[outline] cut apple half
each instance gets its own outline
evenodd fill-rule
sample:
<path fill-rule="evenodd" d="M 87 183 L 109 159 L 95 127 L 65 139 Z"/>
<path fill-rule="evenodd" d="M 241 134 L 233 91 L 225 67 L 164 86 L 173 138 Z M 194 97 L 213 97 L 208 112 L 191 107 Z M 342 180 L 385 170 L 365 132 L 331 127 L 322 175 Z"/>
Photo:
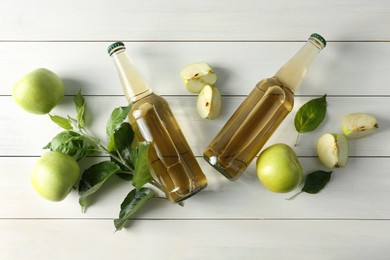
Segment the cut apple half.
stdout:
<path fill-rule="evenodd" d="M 317 151 L 319 159 L 325 167 L 330 168 L 343 168 L 347 164 L 349 153 L 349 147 L 348 140 L 345 135 L 342 134 L 326 133 L 319 138 L 317 144 Z"/>
<path fill-rule="evenodd" d="M 217 77 L 212 68 L 207 63 L 203 62 L 199 63 L 195 63 L 188 65 L 182 69 L 180 75 L 184 85 L 189 92 L 199 94 L 204 87 L 204 86 L 208 85 L 212 86 L 216 83 Z"/>
<path fill-rule="evenodd" d="M 220 113 L 222 104 L 221 98 L 221 94 L 218 88 L 209 86 L 210 85 L 206 85 L 201 91 L 198 97 L 197 102 L 197 110 L 201 118 L 206 119 L 214 119 L 218 117 Z"/>

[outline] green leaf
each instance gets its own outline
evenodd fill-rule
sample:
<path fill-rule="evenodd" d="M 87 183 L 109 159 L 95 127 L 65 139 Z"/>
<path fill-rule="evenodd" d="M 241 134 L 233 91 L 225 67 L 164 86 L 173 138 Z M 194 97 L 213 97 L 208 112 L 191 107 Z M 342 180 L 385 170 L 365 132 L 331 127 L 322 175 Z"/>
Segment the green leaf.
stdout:
<path fill-rule="evenodd" d="M 320 98 L 313 99 L 304 104 L 297 112 L 294 120 L 294 124 L 297 131 L 301 133 L 312 131 L 316 129 L 320 124 L 323 120 L 326 114 L 326 109 L 327 105 L 326 100 L 326 94 Z"/>
<path fill-rule="evenodd" d="M 133 177 L 133 175 L 128 173 L 122 172 L 117 172 L 116 175 L 123 180 L 127 181 L 131 181 Z"/>
<path fill-rule="evenodd" d="M 122 179 L 126 181 L 131 181 L 133 176 L 133 167 L 127 164 L 125 165 L 122 158 L 120 158 L 111 153 L 110 160 L 115 163 L 117 163 L 121 170 L 115 174 Z"/>
<path fill-rule="evenodd" d="M 125 122 L 120 125 L 120 127 L 115 131 L 114 136 L 114 140 L 116 148 L 116 149 L 126 161 L 132 165 L 134 165 L 135 164 L 131 161 L 130 154 L 131 148 L 134 138 L 134 133 L 129 123 Z"/>
<path fill-rule="evenodd" d="M 53 115 L 49 115 L 50 119 L 60 127 L 67 130 L 71 130 L 73 128 L 70 121 L 67 119 L 60 116 Z"/>
<path fill-rule="evenodd" d="M 304 104 L 298 111 L 294 119 L 294 124 L 297 132 L 302 133 L 309 132 L 315 130 L 321 123 L 325 119 L 327 105 L 326 98 L 326 94 L 320 98 L 313 99 Z"/>
<path fill-rule="evenodd" d="M 303 186 L 302 190 L 298 193 L 287 199 L 290 200 L 294 198 L 303 192 L 305 192 L 311 194 L 315 194 L 321 191 L 326 185 L 329 181 L 331 177 L 332 172 L 328 172 L 319 170 L 311 173 L 307 175 L 304 186 Z"/>
<path fill-rule="evenodd" d="M 73 131 L 68 130 L 62 132 L 55 136 L 49 144 L 44 147 L 44 149 L 49 149 L 52 151 L 57 151 L 71 156 L 78 161 L 84 158 L 85 156 L 90 155 L 100 150 L 97 143 L 87 137 Z"/>
<path fill-rule="evenodd" d="M 114 137 L 115 132 L 119 129 L 123 121 L 126 119 L 131 108 L 131 104 L 126 107 L 121 107 L 115 108 L 111 114 L 110 118 L 108 120 L 106 127 L 106 131 L 108 143 L 107 148 L 109 152 L 112 152 L 117 150 L 117 148 L 115 142 L 115 135 Z"/>
<path fill-rule="evenodd" d="M 114 174 L 119 171 L 120 171 L 120 167 L 115 163 L 111 161 L 104 161 L 96 164 L 85 170 L 79 183 L 79 196 L 80 194 L 79 203 L 84 213 L 88 204 L 87 200 L 88 197 L 100 189 L 103 184 Z"/>
<path fill-rule="evenodd" d="M 121 230 L 135 213 L 147 202 L 156 196 L 154 192 L 151 189 L 147 188 L 143 188 L 139 190 L 135 189 L 134 189 L 128 193 L 128 194 L 124 200 L 121 204 L 121 208 L 118 219 L 114 219 L 114 223 L 116 230 L 116 231 Z"/>
<path fill-rule="evenodd" d="M 85 121 L 84 117 L 85 111 L 85 100 L 82 95 L 81 92 L 81 88 L 77 93 L 75 97 L 74 96 L 74 101 L 77 113 L 77 119 L 79 127 L 82 128 L 85 126 Z"/>
<path fill-rule="evenodd" d="M 141 189 L 145 184 L 152 180 L 152 176 L 151 175 L 149 166 L 148 155 L 149 143 L 147 142 L 139 142 L 139 143 L 135 165 L 135 169 L 134 169 L 132 182 L 133 186 L 137 189 Z"/>
<path fill-rule="evenodd" d="M 304 186 L 302 189 L 302 191 L 312 194 L 315 194 L 322 190 L 330 180 L 332 172 L 320 171 L 316 171 L 314 172 L 309 174 L 306 178 Z"/>
<path fill-rule="evenodd" d="M 313 99 L 304 104 L 298 111 L 295 117 L 294 122 L 295 127 L 298 132 L 301 133 L 312 131 L 318 127 L 325 117 L 327 104 L 326 99 L 326 94 L 320 98 Z"/>
<path fill-rule="evenodd" d="M 134 133 L 129 123 L 124 121 L 118 129 L 114 134 L 114 140 L 117 151 L 111 153 L 111 154 L 115 153 L 119 155 L 119 157 L 122 161 L 118 163 L 120 163 L 121 169 L 125 172 L 117 172 L 117 176 L 127 181 L 131 181 L 133 177 L 132 173 L 134 170 L 135 160 L 133 160 L 132 155 L 134 149 L 132 147 L 132 143 L 134 139 Z M 112 158 L 113 161 L 117 161 L 116 159 Z M 127 165 L 125 166 L 121 165 L 124 163 Z M 130 170 L 131 174 L 128 173 Z"/>

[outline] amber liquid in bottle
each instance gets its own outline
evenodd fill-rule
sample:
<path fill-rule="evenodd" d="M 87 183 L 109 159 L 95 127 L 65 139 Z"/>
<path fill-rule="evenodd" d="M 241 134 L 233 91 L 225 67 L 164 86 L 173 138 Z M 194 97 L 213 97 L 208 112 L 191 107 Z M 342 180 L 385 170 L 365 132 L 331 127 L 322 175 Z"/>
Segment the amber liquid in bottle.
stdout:
<path fill-rule="evenodd" d="M 246 169 L 248 161 L 252 161 L 258 152 L 287 115 L 292 110 L 294 101 L 292 91 L 279 82 L 276 78 L 261 80 L 235 112 L 214 140 L 210 144 L 204 153 L 204 158 L 219 171 L 229 179 L 234 180 L 240 176 L 238 173 Z"/>
<path fill-rule="evenodd" d="M 158 182 L 164 191 L 168 199 L 173 202 L 180 202 L 196 194 L 207 186 L 207 180 L 200 167 L 185 138 L 166 100 L 162 97 L 152 92 L 147 83 L 131 63 L 125 52 L 125 48 L 123 43 L 118 42 L 109 46 L 109 54 L 113 57 L 122 85 L 125 95 L 129 102 L 133 103 L 129 115 L 129 120 L 136 135 L 138 140 L 150 142 L 149 152 L 148 157 L 154 179 Z"/>
<path fill-rule="evenodd" d="M 311 62 L 319 52 L 326 44 L 325 40 L 317 34 L 312 34 L 308 41 L 301 50 L 280 69 L 274 77 L 262 80 L 256 86 L 234 113 L 225 125 L 205 150 L 203 155 L 206 161 L 230 180 L 234 180 L 238 179 L 278 127 L 293 108 L 294 100 L 294 91 L 301 83 Z"/>
<path fill-rule="evenodd" d="M 149 150 L 149 159 L 154 177 L 164 189 L 168 198 L 172 201 L 179 202 L 195 194 L 207 186 L 207 181 L 182 132 L 172 113 L 166 100 L 153 93 L 139 101 L 134 102 L 129 115 L 129 120 L 139 140 L 143 140 L 151 142 L 153 146 Z"/>

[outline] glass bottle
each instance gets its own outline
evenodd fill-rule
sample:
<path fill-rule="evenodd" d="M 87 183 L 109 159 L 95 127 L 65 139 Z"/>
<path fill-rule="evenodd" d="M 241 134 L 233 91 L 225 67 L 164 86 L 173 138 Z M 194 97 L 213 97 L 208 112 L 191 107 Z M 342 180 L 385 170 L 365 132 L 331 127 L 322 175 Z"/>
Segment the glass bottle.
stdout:
<path fill-rule="evenodd" d="M 293 108 L 295 90 L 300 86 L 306 74 L 311 63 L 320 51 L 325 47 L 326 43 L 325 39 L 318 34 L 312 34 L 305 45 L 283 66 L 279 70 L 273 77 L 261 80 L 251 92 L 204 151 L 204 159 L 227 178 L 233 181 L 239 178 L 243 172 L 258 153 L 273 133 Z"/>
<path fill-rule="evenodd" d="M 121 42 L 117 42 L 110 45 L 108 48 L 109 55 L 113 58 L 115 66 L 120 78 L 125 96 L 132 105 L 129 115 L 129 121 L 138 139 L 138 140 L 151 142 L 148 155 L 154 179 L 161 185 L 165 192 L 168 199 L 173 202 L 180 202 L 190 197 L 203 189 L 207 187 L 207 180 L 191 150 L 166 100 L 152 91 L 142 76 L 134 66 L 127 55 L 125 45 Z"/>

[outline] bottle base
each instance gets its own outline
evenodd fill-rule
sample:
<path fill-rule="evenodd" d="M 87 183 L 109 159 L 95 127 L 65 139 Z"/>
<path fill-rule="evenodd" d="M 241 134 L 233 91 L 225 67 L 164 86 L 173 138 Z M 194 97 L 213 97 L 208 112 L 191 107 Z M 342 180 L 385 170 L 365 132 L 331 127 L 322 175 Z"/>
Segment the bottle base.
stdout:
<path fill-rule="evenodd" d="M 190 193 L 184 196 L 180 196 L 175 193 L 176 192 L 172 192 L 169 194 L 167 194 L 167 198 L 172 202 L 174 203 L 178 203 L 183 202 L 183 201 L 188 199 L 206 188 L 207 187 L 207 183 L 206 183 L 203 185 L 198 187 Z"/>
<path fill-rule="evenodd" d="M 204 154 L 203 157 L 205 161 L 206 161 L 214 168 L 229 180 L 232 181 L 234 181 L 238 179 L 242 174 L 242 172 L 234 172 L 233 174 L 225 170 L 225 168 L 220 165 L 217 160 L 217 156 L 216 158 L 215 156 L 209 157 Z"/>

